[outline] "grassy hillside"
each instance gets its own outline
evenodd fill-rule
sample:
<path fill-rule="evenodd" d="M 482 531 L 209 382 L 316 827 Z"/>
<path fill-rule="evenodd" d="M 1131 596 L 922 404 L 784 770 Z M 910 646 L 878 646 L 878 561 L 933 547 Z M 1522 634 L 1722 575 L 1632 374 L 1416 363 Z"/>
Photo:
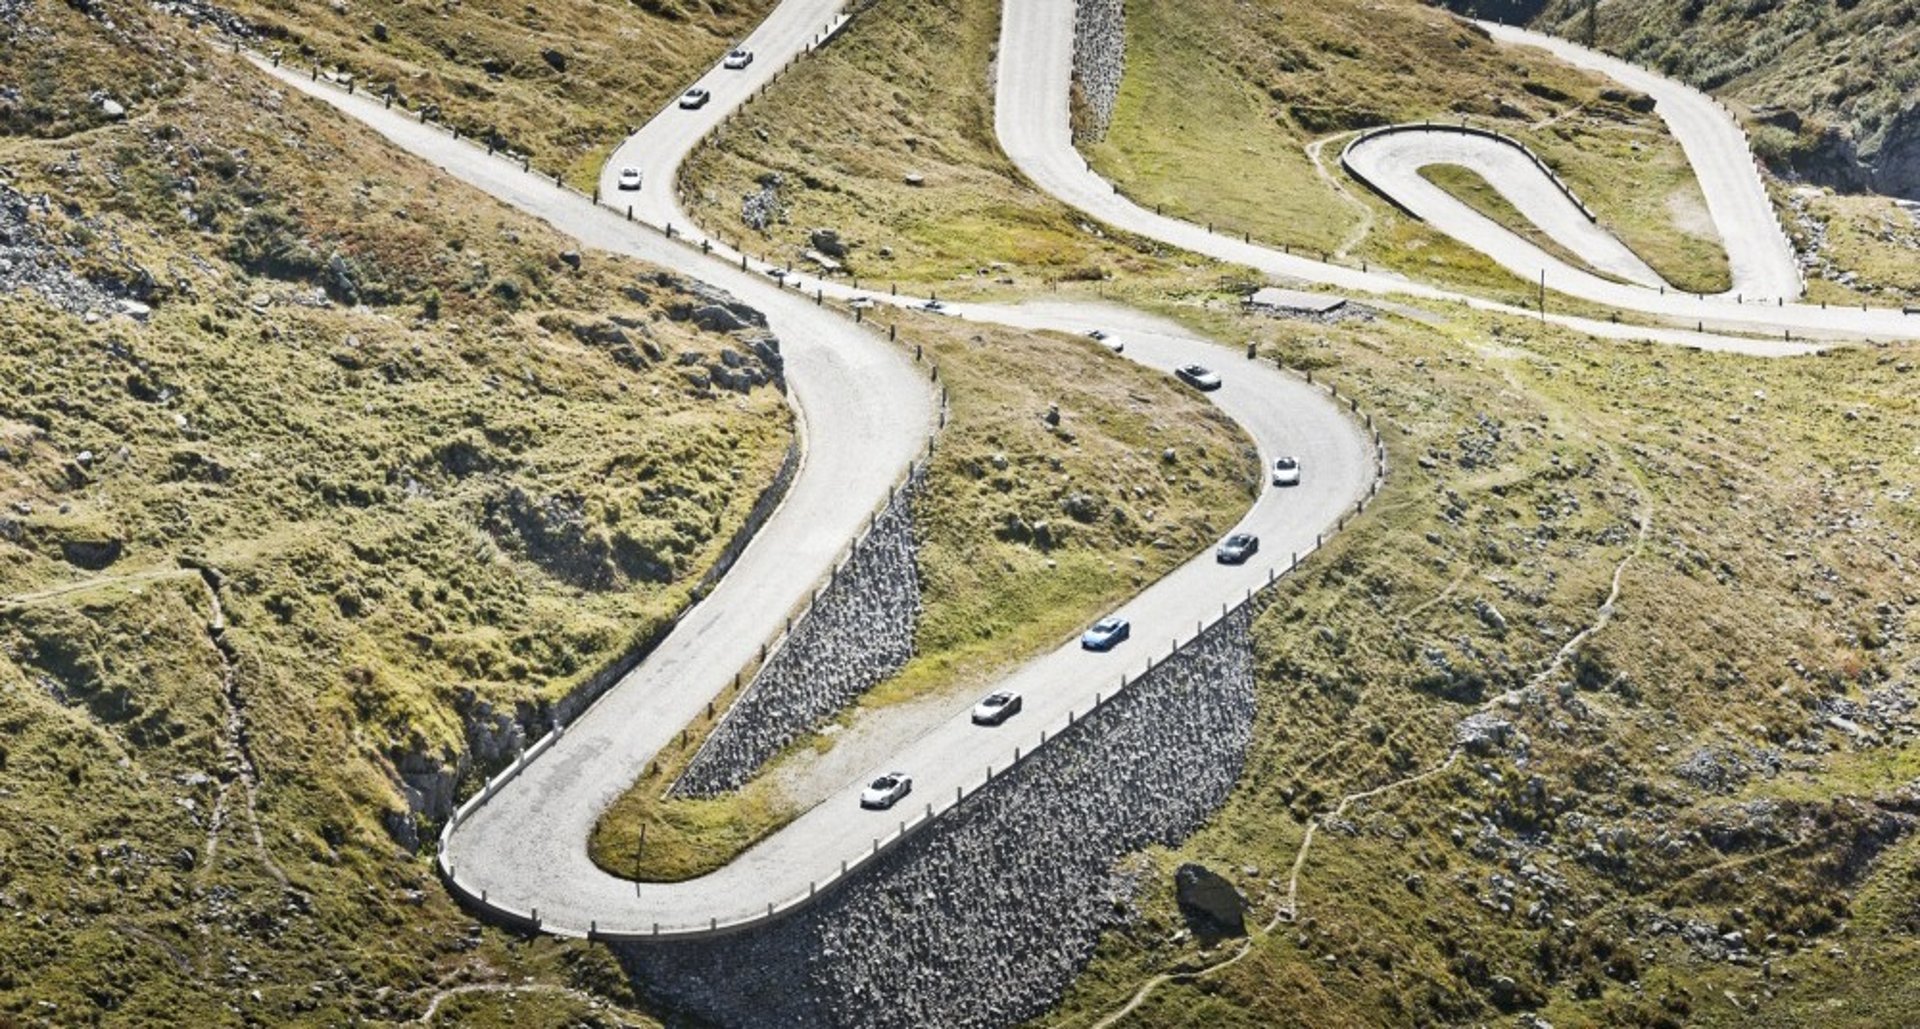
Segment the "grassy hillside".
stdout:
<path fill-rule="evenodd" d="M 1206 400 L 1167 375 L 1115 357 L 1088 339 L 1029 335 L 922 315 L 914 319 L 913 338 L 926 344 L 949 390 L 950 417 L 914 511 L 924 605 L 913 662 L 842 715 L 838 729 L 795 744 L 790 754 L 733 797 L 663 801 L 660 794 L 703 740 L 693 737 L 665 762 L 657 779 L 643 780 L 609 810 L 592 839 L 596 862 L 620 875 L 679 880 L 711 870 L 799 812 L 802 803 L 780 784 L 875 712 L 930 696 L 975 692 L 1037 653 L 1058 646 L 1098 616 L 1219 539 L 1251 502 L 1259 471 L 1250 439 Z M 1058 425 L 1045 418 L 1057 406 Z M 645 824 L 645 848 L 635 845 Z"/>
<path fill-rule="evenodd" d="M 1095 166 L 1143 204 L 1309 252 L 1331 252 L 1470 287 L 1508 286 L 1508 276 L 1481 257 L 1410 221 L 1347 178 L 1337 159 L 1352 131 L 1387 123 L 1465 118 L 1527 142 L 1599 214 L 1601 221 L 1669 280 L 1695 291 L 1725 290 L 1729 281 L 1725 255 L 1703 217 L 1704 203 L 1682 152 L 1636 98 L 1532 51 L 1503 49 L 1446 13 L 1412 3 L 1363 4 L 1340 0 L 1295 4 L 1217 0 L 1141 0 L 1127 5 L 1127 72 L 1106 139 L 1087 148 Z"/>
<path fill-rule="evenodd" d="M 848 272 L 865 280 L 910 282 L 934 288 L 942 295 L 998 293 L 1065 282 L 1098 282 L 1115 275 L 1164 273 L 1168 263 L 1152 243 L 1114 239 L 1026 185 L 998 149 L 994 137 L 991 62 L 999 34 L 998 0 L 879 0 L 863 7 L 853 23 L 815 57 L 794 67 L 738 116 L 718 142 L 694 153 L 683 173 L 691 213 L 712 232 L 749 237 L 751 249 L 800 261 L 815 229 L 832 229 L 849 245 Z M 779 217 L 756 234 L 742 223 L 742 198 L 773 185 Z"/>
<path fill-rule="evenodd" d="M 35 3 L 0 29 L 0 82 L 35 100 L 11 109 L 0 149 L 5 288 L 0 295 L 0 742 L 0 1023 L 321 1024 L 419 1017 L 444 989 L 470 985 L 446 1009 L 475 1024 L 606 1024 L 627 995 L 616 970 L 596 951 L 481 932 L 398 842 L 415 829 L 397 774 L 444 766 L 476 775 L 511 753 L 510 718 L 536 713 L 677 610 L 771 476 L 790 439 L 789 411 L 771 383 L 734 392 L 705 383 L 705 361 L 747 344 L 675 321 L 681 286 L 633 263 L 570 253 L 569 242 L 404 157 L 191 38 L 182 22 L 141 5 Z M 490 985 L 525 980 L 537 985 L 516 999 Z"/>
<path fill-rule="evenodd" d="M 438 107 L 440 119 L 469 135 L 495 138 L 504 147 L 533 155 L 542 167 L 564 169 L 573 183 L 591 189 L 606 153 L 634 127 L 645 122 L 752 29 L 774 5 L 773 0 L 639 0 L 629 3 L 553 0 L 536 5 L 497 0 L 469 0 L 446 8 L 397 0 L 361 0 L 352 4 L 314 0 L 240 0 L 227 6 L 294 59 L 348 71 L 373 89 L 392 87 L 413 107 L 423 102 Z"/>
<path fill-rule="evenodd" d="M 1920 997 L 1898 985 L 1912 980 L 1915 832 L 1917 621 L 1911 561 L 1892 557 L 1920 523 L 1912 496 L 1915 348 L 1868 349 L 1774 364 L 1625 345 L 1587 346 L 1535 327 L 1477 321 L 1336 331 L 1230 319 L 1177 304 L 1170 309 L 1216 332 L 1263 336 L 1270 352 L 1353 389 L 1385 424 L 1395 472 L 1380 500 L 1255 627 L 1262 686 L 1261 725 L 1241 788 L 1211 826 L 1175 852 L 1153 854 L 1139 922 L 1117 933 L 1050 1024 L 1087 1026 L 1166 973 L 1212 966 L 1241 953 L 1240 942 L 1196 943 L 1172 902 L 1172 867 L 1196 859 L 1230 876 L 1253 903 L 1256 927 L 1286 908 L 1297 859 L 1297 917 L 1257 932 L 1246 956 L 1196 981 L 1157 984 L 1125 1025 L 1287 1024 L 1309 1010 L 1321 1024 L 1484 1024 L 1533 1012 L 1556 1024 L 1907 1024 L 1920 1014 Z M 1320 826 L 1302 859 L 1308 824 Z"/>

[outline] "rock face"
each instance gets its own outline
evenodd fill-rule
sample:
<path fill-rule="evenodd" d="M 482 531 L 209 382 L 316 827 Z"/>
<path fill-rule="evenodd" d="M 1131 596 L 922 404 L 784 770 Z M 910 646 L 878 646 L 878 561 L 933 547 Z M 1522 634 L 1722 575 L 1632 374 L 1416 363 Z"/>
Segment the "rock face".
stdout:
<path fill-rule="evenodd" d="M 1920 101 L 1896 115 L 1880 138 L 1878 147 L 1871 158 L 1873 188 L 1878 192 L 1888 195 L 1920 200 Z"/>
<path fill-rule="evenodd" d="M 1125 68 L 1125 25 L 1124 0 L 1077 0 L 1075 29 L 1074 84 L 1084 112 L 1084 123 L 1075 127 L 1083 140 L 1094 141 L 1104 138 L 1109 127 Z"/>
<path fill-rule="evenodd" d="M 893 675 L 911 659 L 921 605 L 911 504 L 925 473 L 916 468 L 839 571 L 770 657 L 670 791 L 677 796 L 709 796 L 740 787 L 767 760 L 796 738 L 817 727 L 876 684 Z"/>
<path fill-rule="evenodd" d="M 1199 864 L 1185 863 L 1177 869 L 1175 877 L 1176 900 L 1179 909 L 1197 936 L 1206 939 L 1246 935 L 1244 916 L 1247 904 L 1244 898 L 1228 880 Z"/>
<path fill-rule="evenodd" d="M 1244 606 L 994 781 L 947 815 L 822 898 L 817 904 L 767 928 L 707 942 L 627 945 L 617 952 L 640 985 L 668 1005 L 726 1026 L 923 1027 L 965 1028 L 1012 1025 L 1045 1012 L 1091 958 L 1102 931 L 1127 919 L 1139 881 L 1113 870 L 1117 859 L 1146 845 L 1178 843 L 1224 801 L 1242 770 L 1255 710 L 1249 609 Z"/>

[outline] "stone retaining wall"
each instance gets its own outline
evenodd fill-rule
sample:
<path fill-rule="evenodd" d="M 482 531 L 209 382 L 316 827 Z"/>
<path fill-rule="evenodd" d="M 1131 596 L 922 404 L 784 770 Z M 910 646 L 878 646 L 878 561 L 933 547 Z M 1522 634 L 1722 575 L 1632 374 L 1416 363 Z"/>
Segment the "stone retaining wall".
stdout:
<path fill-rule="evenodd" d="M 681 797 L 710 796 L 738 788 L 790 742 L 820 726 L 874 686 L 897 673 L 912 658 L 921 602 L 911 504 L 924 477 L 924 467 L 916 467 L 808 610 L 794 621 L 793 627 L 696 754 L 670 792 Z"/>
<path fill-rule="evenodd" d="M 1118 859 L 1151 844 L 1174 845 L 1196 830 L 1225 799 L 1242 771 L 1254 719 L 1254 674 L 1249 630 L 1258 601 L 1242 606 L 1042 748 L 974 794 L 949 814 L 852 876 L 811 907 L 755 932 L 696 942 L 621 945 L 615 949 L 638 983 L 666 1005 L 727 1026 L 979 1027 L 1011 1025 L 1047 1011 L 1090 959 L 1102 931 L 1129 918 L 1137 880 L 1114 870 Z"/>
<path fill-rule="evenodd" d="M 1124 71 L 1125 61 L 1125 25 L 1124 0 L 1078 0 L 1076 5 L 1074 75 L 1085 119 L 1079 128 L 1082 141 L 1096 141 L 1104 138 L 1109 127 Z"/>

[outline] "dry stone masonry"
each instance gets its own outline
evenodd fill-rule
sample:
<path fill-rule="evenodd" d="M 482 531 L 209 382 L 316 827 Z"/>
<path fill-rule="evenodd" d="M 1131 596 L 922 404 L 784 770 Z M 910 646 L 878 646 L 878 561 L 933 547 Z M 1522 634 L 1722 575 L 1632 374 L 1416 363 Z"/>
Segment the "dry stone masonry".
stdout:
<path fill-rule="evenodd" d="M 1125 61 L 1125 20 L 1123 0 L 1079 0 L 1076 6 L 1074 79 L 1089 122 L 1080 128 L 1091 141 L 1104 138 L 1109 127 L 1124 71 Z"/>
<path fill-rule="evenodd" d="M 743 786 L 763 764 L 793 740 L 819 726 L 872 687 L 897 673 L 912 657 L 921 603 L 911 505 L 925 473 L 917 467 L 812 604 L 699 750 L 671 791 L 677 796 L 710 796 Z"/>
<path fill-rule="evenodd" d="M 1120 858 L 1150 844 L 1175 844 L 1199 827 L 1225 799 L 1242 771 L 1254 717 L 1254 675 L 1249 630 L 1255 604 L 1241 607 L 1012 769 L 1005 771 L 951 812 L 852 876 L 815 905 L 767 928 L 701 942 L 626 945 L 618 950 L 633 977 L 665 1003 L 717 1024 L 745 1027 L 987 1027 L 1013 1024 L 1044 1013 L 1091 958 L 1101 932 L 1128 919 L 1140 880 L 1114 869 Z"/>

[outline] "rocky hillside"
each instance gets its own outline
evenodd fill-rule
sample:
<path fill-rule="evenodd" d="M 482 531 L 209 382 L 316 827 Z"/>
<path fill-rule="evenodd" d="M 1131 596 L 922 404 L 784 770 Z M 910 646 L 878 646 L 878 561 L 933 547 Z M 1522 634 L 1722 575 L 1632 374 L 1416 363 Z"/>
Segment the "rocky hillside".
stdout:
<path fill-rule="evenodd" d="M 690 317 L 708 298 L 660 271 L 592 254 L 413 161 L 207 45 L 184 14 L 126 2 L 0 4 L 0 925 L 0 1024 L 320 1022 L 413 1019 L 453 986 L 444 1017 L 592 1025 L 626 994 L 616 974 L 585 996 L 611 963 L 583 948 L 526 945 L 472 927 L 409 848 L 443 815 L 462 779 L 496 767 L 563 697 L 670 618 L 734 533 L 785 455 L 790 434 L 775 342 L 761 330 L 705 332 Z M 489 991 L 507 976 L 537 984 L 516 1000 Z"/>
<path fill-rule="evenodd" d="M 1868 191 L 1920 200 L 1920 8 L 1908 0 L 1859 0 L 1837 4 L 1821 0 L 1660 0 L 1650 3 L 1598 5 L 1593 18 L 1593 37 L 1602 48 L 1664 71 L 1750 109 L 1760 153 L 1778 170 L 1848 192 Z M 1449 0 L 1449 6 L 1484 16 L 1524 22 L 1572 39 L 1587 39 L 1588 13 L 1585 0 Z"/>
<path fill-rule="evenodd" d="M 773 0 L 643 0 L 604 4 L 589 0 L 547 0 L 537 5 L 509 0 L 469 0 L 443 6 L 399 0 L 237 0 L 227 6 L 256 30 L 263 47 L 282 49 L 291 60 L 352 74 L 363 83 L 392 89 L 411 106 L 432 105 L 440 118 L 468 135 L 493 139 L 500 147 L 531 154 L 543 168 L 562 169 L 578 184 L 589 185 L 612 146 L 651 116 L 755 26 L 774 5 Z"/>

